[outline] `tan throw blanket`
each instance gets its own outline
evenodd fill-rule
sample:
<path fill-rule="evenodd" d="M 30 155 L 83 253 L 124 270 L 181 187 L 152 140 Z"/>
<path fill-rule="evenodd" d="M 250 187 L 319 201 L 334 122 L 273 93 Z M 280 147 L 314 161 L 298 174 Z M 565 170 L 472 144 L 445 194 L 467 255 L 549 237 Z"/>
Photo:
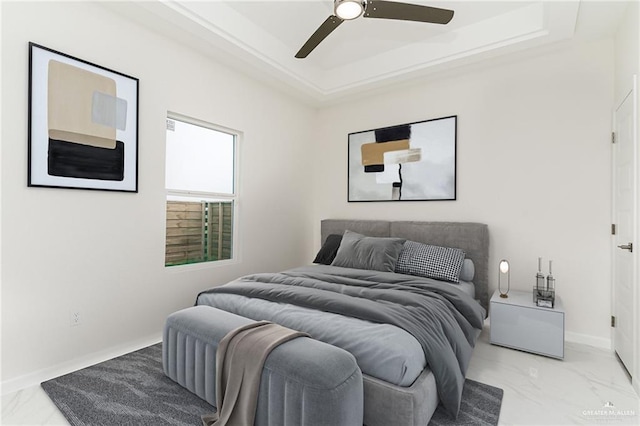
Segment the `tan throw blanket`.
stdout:
<path fill-rule="evenodd" d="M 261 321 L 243 326 L 230 331 L 219 343 L 216 355 L 216 397 L 217 413 L 202 416 L 203 426 L 252 426 L 254 422 L 262 372 L 264 363 L 270 352 L 279 345 L 295 338 L 308 335 L 265 321 Z"/>

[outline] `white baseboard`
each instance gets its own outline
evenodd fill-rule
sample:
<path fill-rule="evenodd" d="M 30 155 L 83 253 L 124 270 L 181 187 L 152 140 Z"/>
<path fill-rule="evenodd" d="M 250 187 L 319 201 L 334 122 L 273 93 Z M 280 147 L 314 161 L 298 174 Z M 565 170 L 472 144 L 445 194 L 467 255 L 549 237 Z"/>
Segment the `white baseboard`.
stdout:
<path fill-rule="evenodd" d="M 0 394 L 4 395 L 37 385 L 43 382 L 51 379 L 122 355 L 130 352 L 135 351 L 162 341 L 161 333 L 142 339 L 105 350 L 93 353 L 83 357 L 74 359 L 66 362 L 31 373 L 1 382 L 0 385 Z"/>
<path fill-rule="evenodd" d="M 600 348 L 608 350 L 612 350 L 612 343 L 611 339 L 571 332 L 565 332 L 565 340 L 569 342 L 583 344 Z"/>

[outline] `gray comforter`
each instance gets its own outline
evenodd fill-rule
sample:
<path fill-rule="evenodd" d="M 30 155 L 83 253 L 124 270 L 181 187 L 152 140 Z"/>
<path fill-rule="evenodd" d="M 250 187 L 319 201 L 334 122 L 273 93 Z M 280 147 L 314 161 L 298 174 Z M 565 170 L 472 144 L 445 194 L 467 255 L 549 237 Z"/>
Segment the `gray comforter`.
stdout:
<path fill-rule="evenodd" d="M 336 313 L 374 322 L 392 324 L 405 330 L 414 336 L 422 346 L 428 363 L 434 375 L 442 404 L 455 417 L 458 412 L 465 375 L 475 342 L 476 329 L 481 329 L 485 311 L 479 304 L 463 292 L 451 286 L 437 281 L 397 274 L 326 266 L 308 266 L 277 273 L 257 274 L 243 277 L 226 285 L 208 290 L 202 293 L 226 293 L 290 304 Z"/>

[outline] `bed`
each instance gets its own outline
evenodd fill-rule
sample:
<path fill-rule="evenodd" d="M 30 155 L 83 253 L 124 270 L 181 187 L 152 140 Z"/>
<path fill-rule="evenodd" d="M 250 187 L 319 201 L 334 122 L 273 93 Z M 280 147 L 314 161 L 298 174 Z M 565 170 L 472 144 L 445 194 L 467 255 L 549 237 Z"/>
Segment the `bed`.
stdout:
<path fill-rule="evenodd" d="M 409 426 L 426 425 L 440 402 L 455 417 L 468 363 L 487 311 L 488 297 L 488 229 L 485 224 L 448 222 L 346 220 L 327 219 L 321 222 L 321 238 L 323 245 L 315 261 L 332 249 L 331 261 L 292 269 L 278 274 L 254 274 L 198 294 L 196 304 L 210 306 L 255 320 L 267 320 L 308 333 L 314 338 L 345 349 L 354 355 L 363 373 L 364 395 L 364 424 L 368 426 L 388 425 Z M 406 256 L 414 248 L 424 249 L 423 243 L 432 246 L 446 265 L 436 265 L 436 280 L 430 268 L 428 276 L 415 276 L 413 269 L 405 269 L 423 258 Z M 450 272 L 449 255 L 460 269 Z M 422 272 L 424 265 L 418 262 Z"/>

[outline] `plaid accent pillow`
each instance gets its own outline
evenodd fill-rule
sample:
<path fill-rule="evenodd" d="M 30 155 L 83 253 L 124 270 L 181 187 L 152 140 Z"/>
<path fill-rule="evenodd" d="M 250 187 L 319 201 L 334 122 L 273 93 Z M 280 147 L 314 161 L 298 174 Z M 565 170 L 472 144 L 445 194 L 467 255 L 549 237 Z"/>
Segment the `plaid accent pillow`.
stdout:
<path fill-rule="evenodd" d="M 420 243 L 412 241 L 406 241 L 397 261 L 395 272 L 405 274 L 436 279 L 455 283 L 459 283 L 460 274 L 465 257 L 465 253 L 461 249 L 435 246 Z"/>

